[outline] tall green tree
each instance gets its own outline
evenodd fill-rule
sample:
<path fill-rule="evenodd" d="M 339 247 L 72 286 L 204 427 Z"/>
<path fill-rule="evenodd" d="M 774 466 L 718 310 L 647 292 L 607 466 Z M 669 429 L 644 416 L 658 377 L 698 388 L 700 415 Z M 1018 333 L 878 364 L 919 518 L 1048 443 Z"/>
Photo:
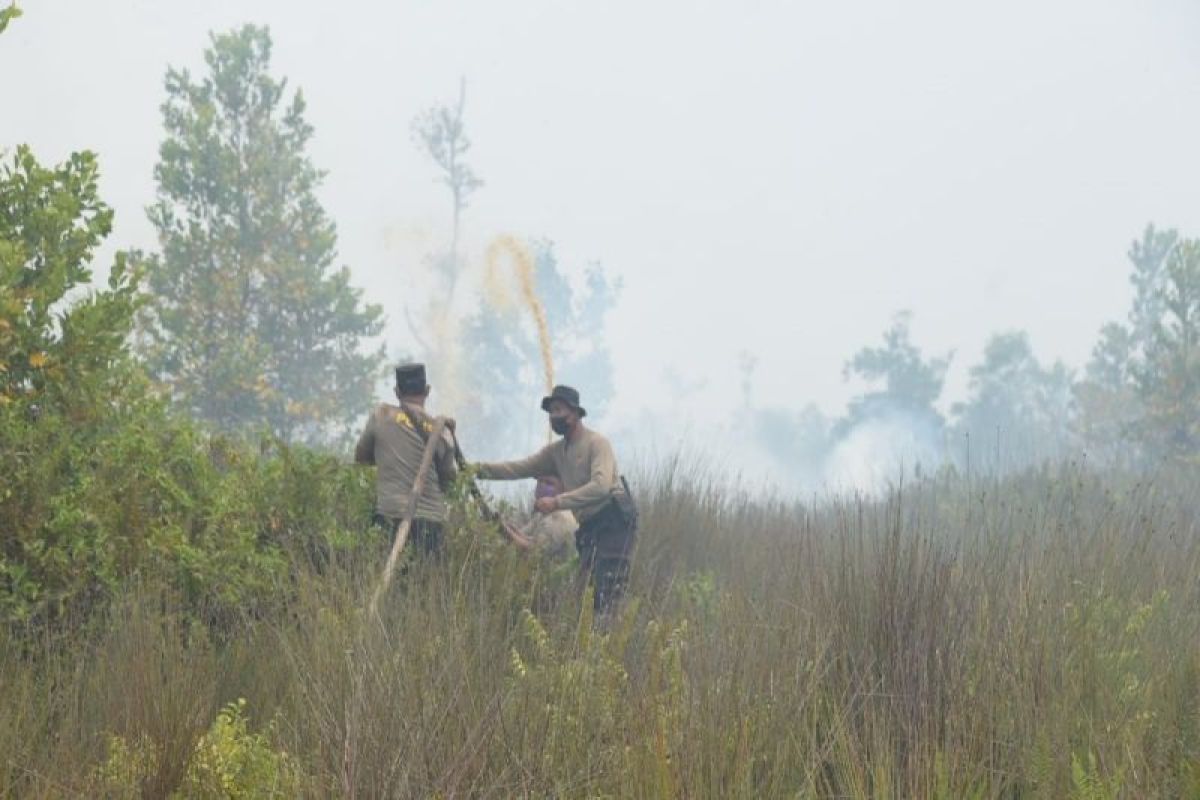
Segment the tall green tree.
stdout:
<path fill-rule="evenodd" d="M 968 400 L 954 405 L 957 432 L 970 439 L 972 464 L 1002 469 L 1019 467 L 1039 460 L 1064 456 L 1070 445 L 1071 373 L 1060 361 L 1044 367 L 1035 356 L 1027 334 L 1021 330 L 994 335 L 986 344 L 982 361 L 969 369 Z"/>
<path fill-rule="evenodd" d="M 844 378 L 857 377 L 872 386 L 869 391 L 851 401 L 846 417 L 835 426 L 835 435 L 840 436 L 867 419 L 900 415 L 915 425 L 938 431 L 944 427 L 944 419 L 934 406 L 940 396 L 952 354 L 927 358 L 910 339 L 911 313 L 901 312 L 894 316 L 891 326 L 884 332 L 882 345 L 860 349 L 844 366 Z"/>
<path fill-rule="evenodd" d="M 192 415 L 222 428 L 243 431 L 265 425 L 278 436 L 294 441 L 323 442 L 348 433 L 372 399 L 383 348 L 364 353 L 364 341 L 382 330 L 382 310 L 364 302 L 346 267 L 336 267 L 336 229 L 315 196 L 323 176 L 305 153 L 314 129 L 306 122 L 304 96 L 270 74 L 271 38 L 266 28 L 249 25 L 211 38 L 204 56 L 208 74 L 197 80 L 185 69 L 168 69 L 162 114 L 166 133 L 155 172 L 159 197 L 148 213 L 159 234 L 161 254 L 148 260 L 147 277 L 153 300 L 143 320 L 142 348 L 148 369 Z"/>
<path fill-rule="evenodd" d="M 1156 295 L 1160 302 L 1160 311 L 1150 327 L 1142 357 L 1133 370 L 1136 387 L 1145 412 L 1135 428 L 1154 450 L 1169 459 L 1200 464 L 1200 240 L 1181 240 L 1174 245 L 1166 259 L 1163 284 Z"/>
<path fill-rule="evenodd" d="M 1177 231 L 1170 229 L 1164 231 L 1156 229 L 1154 225 L 1148 225 L 1141 238 L 1131 243 L 1127 256 L 1132 266 L 1130 281 L 1135 291 L 1129 316 L 1131 335 L 1139 348 L 1144 348 L 1151 340 L 1165 310 L 1165 292 L 1167 281 L 1167 261 L 1179 240 Z"/>
<path fill-rule="evenodd" d="M 1165 458 L 1174 462 L 1200 460 L 1200 356 L 1197 349 L 1200 342 L 1200 241 L 1183 239 L 1174 230 L 1160 231 L 1150 224 L 1129 251 L 1134 292 L 1127 323 L 1111 322 L 1104 326 L 1083 378 L 1074 388 L 1078 429 L 1090 451 L 1103 461 L 1135 466 L 1155 463 Z"/>
<path fill-rule="evenodd" d="M 1134 429 L 1142 414 L 1142 404 L 1133 377 L 1136 340 L 1129 327 L 1116 321 L 1103 325 L 1081 380 L 1073 388 L 1075 409 L 1073 427 L 1091 458 L 1102 464 L 1132 466 L 1142 459 L 1134 439 Z"/>

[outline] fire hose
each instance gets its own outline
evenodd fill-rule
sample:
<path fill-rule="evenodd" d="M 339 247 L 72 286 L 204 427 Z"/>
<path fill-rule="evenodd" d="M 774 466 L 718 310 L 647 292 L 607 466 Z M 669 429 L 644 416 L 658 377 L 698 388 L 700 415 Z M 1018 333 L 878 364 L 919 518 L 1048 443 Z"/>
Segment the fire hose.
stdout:
<path fill-rule="evenodd" d="M 467 480 L 467 491 L 476 504 L 482 517 L 485 521 L 497 526 L 501 535 L 522 550 L 529 550 L 532 546 L 532 541 L 518 531 L 510 524 L 503 519 L 500 514 L 491 508 L 473 476 Z M 469 465 L 458 442 L 455 430 L 451 426 L 450 431 L 453 444 L 455 460 L 459 470 L 465 473 L 469 472 Z"/>

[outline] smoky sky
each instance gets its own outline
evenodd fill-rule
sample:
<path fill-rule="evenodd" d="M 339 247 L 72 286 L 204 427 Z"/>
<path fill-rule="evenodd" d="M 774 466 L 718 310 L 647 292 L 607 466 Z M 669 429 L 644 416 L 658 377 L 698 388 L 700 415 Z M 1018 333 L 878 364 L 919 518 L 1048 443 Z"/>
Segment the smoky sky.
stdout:
<path fill-rule="evenodd" d="M 451 101 L 465 76 L 472 165 L 486 182 L 464 215 L 468 255 L 476 259 L 489 238 L 501 232 L 553 240 L 564 263 L 577 274 L 594 261 L 623 279 L 626 290 L 605 331 L 616 361 L 617 418 L 684 405 L 689 420 L 718 419 L 740 400 L 739 353 L 756 355 L 755 401 L 799 405 L 810 400 L 835 413 L 858 387 L 842 382 L 841 364 L 852 351 L 876 340 L 895 310 L 911 309 L 915 341 L 930 352 L 956 351 L 947 397 L 962 393 L 966 371 L 992 332 L 1028 329 L 1038 357 L 1082 365 L 1102 322 L 1122 316 L 1130 296 L 1124 251 L 1148 221 L 1200 235 L 1196 142 L 1200 140 L 1200 9 L 1187 0 L 976 4 L 947 2 L 403 2 L 25 0 L 25 13 L 0 40 L 0 147 L 28 142 L 45 161 L 88 147 L 101 155 L 104 196 L 118 211 L 111 247 L 156 245 L 142 209 L 151 202 L 166 65 L 200 69 L 207 33 L 252 21 L 272 27 L 275 71 L 303 89 L 316 133 L 311 157 L 328 175 L 320 196 L 339 228 L 341 260 L 389 315 L 390 350 L 407 346 L 401 310 L 420 293 L 420 262 L 449 235 L 449 200 L 411 136 L 411 118 L 436 102 Z M 663 374 L 667 365 L 694 388 L 684 396 Z"/>

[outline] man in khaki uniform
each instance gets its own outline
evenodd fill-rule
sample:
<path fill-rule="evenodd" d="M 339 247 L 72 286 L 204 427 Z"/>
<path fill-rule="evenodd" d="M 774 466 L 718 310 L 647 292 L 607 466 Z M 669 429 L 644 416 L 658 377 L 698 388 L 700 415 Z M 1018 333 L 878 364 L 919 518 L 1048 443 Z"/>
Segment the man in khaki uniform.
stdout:
<path fill-rule="evenodd" d="M 356 463 L 377 466 L 375 523 L 393 536 L 406 510 L 426 444 L 433 430 L 433 420 L 424 408 L 430 389 L 423 364 L 406 364 L 396 367 L 396 394 L 400 405 L 381 404 L 372 413 L 356 445 L 355 456 Z M 436 445 L 433 461 L 434 474 L 428 475 L 410 528 L 410 539 L 419 550 L 428 556 L 441 552 L 446 508 L 443 493 L 457 476 L 453 442 L 447 430 Z"/>
<path fill-rule="evenodd" d="M 546 515 L 559 510 L 572 511 L 579 523 L 574 539 L 580 558 L 581 575 L 591 579 L 594 589 L 594 609 L 600 613 L 608 613 L 622 597 L 628 577 L 630 560 L 636 540 L 637 520 L 632 501 L 619 474 L 611 445 L 605 437 L 585 427 L 582 421 L 587 412 L 581 405 L 578 391 L 568 386 L 555 386 L 550 396 L 542 399 L 542 409 L 548 413 L 552 430 L 562 438 L 522 461 L 478 464 L 478 475 L 484 479 L 509 480 L 554 475 L 560 480 L 564 491 L 555 495 L 538 497 L 535 510 Z"/>

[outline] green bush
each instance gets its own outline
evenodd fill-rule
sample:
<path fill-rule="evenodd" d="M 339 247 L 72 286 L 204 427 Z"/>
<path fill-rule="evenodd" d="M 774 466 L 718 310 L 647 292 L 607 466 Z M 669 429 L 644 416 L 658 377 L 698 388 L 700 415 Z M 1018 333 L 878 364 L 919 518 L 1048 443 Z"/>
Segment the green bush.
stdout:
<path fill-rule="evenodd" d="M 199 739 L 188 761 L 181 786 L 169 794 L 171 798 L 195 800 L 269 800 L 273 798 L 289 799 L 297 796 L 302 783 L 295 761 L 286 753 L 273 748 L 271 741 L 272 726 L 265 733 L 250 730 L 244 698 L 221 709 L 209 730 Z M 109 735 L 107 745 L 107 759 L 95 769 L 93 788 L 99 794 L 112 800 L 136 800 L 144 796 L 149 781 L 157 770 L 157 755 L 152 741 L 143 736 L 131 742 L 120 736 Z"/>
<path fill-rule="evenodd" d="M 291 560 L 327 560 L 339 547 L 354 546 L 369 509 L 369 479 L 362 473 L 340 467 L 335 458 L 266 441 L 260 449 L 207 434 L 189 420 L 174 416 L 130 356 L 128 339 L 145 298 L 139 291 L 143 260 L 136 254 L 120 253 L 110 271 L 106 288 L 88 290 L 95 251 L 112 229 L 113 212 L 98 197 L 99 166 L 93 153 L 76 153 L 56 167 L 43 167 L 28 148 L 20 147 L 0 164 L 0 466 L 0 624 L 30 627 L 88 617 L 134 578 L 142 585 L 159 584 L 182 594 L 195 612 L 217 622 L 257 617 L 278 606 L 289 588 Z"/>
<path fill-rule="evenodd" d="M 220 623 L 263 614 L 283 601 L 294 559 L 326 559 L 339 548 L 354 547 L 362 537 L 370 507 L 370 475 L 341 465 L 335 457 L 264 441 L 265 450 L 205 434 L 195 425 L 171 416 L 134 375 L 126 386 L 126 395 L 142 399 L 112 401 L 104 414 L 80 423 L 53 408 L 34 416 L 25 402 L 0 406 L 0 461 L 16 466 L 0 493 L 0 621 L 28 625 L 87 616 L 131 579 L 179 590 L 195 612 Z"/>

